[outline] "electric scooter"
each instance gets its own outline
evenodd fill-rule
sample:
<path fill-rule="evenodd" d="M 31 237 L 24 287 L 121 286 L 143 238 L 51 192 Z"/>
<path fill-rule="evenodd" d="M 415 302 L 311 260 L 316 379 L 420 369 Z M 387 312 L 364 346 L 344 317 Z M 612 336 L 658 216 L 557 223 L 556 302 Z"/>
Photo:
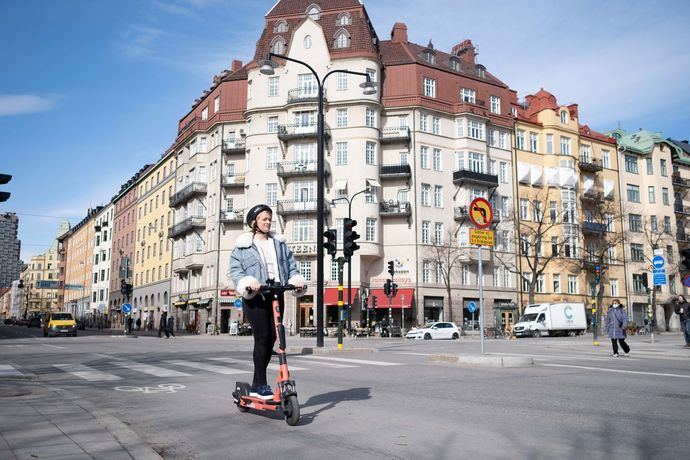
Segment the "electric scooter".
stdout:
<path fill-rule="evenodd" d="M 295 286 L 287 284 L 277 284 L 272 280 L 268 280 L 266 285 L 260 286 L 259 295 L 269 295 L 273 296 L 272 307 L 276 332 L 279 344 L 277 352 L 279 363 L 279 371 L 273 397 L 267 400 L 259 397 L 250 395 L 251 387 L 248 382 L 236 382 L 235 390 L 232 394 L 234 402 L 242 413 L 253 409 L 260 411 L 282 411 L 288 425 L 293 426 L 297 425 L 300 415 L 300 410 L 294 380 L 290 380 L 290 376 L 287 363 L 285 331 L 279 305 L 279 294 L 291 290 L 295 290 Z"/>

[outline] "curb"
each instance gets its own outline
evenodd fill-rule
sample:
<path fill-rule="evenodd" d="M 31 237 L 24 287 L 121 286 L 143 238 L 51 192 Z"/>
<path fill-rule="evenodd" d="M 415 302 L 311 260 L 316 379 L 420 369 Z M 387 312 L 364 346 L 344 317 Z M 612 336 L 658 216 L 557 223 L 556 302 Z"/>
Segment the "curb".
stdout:
<path fill-rule="evenodd" d="M 340 349 L 336 348 L 314 347 L 290 347 L 288 346 L 286 351 L 287 353 L 307 355 L 331 355 L 349 353 L 374 353 L 379 351 L 373 348 L 366 348 L 362 347 L 358 348 L 344 348 Z"/>
<path fill-rule="evenodd" d="M 429 357 L 430 362 L 440 362 L 469 367 L 526 367 L 534 364 L 533 357 L 517 357 L 495 356 L 472 356 L 462 355 L 436 354 Z"/>

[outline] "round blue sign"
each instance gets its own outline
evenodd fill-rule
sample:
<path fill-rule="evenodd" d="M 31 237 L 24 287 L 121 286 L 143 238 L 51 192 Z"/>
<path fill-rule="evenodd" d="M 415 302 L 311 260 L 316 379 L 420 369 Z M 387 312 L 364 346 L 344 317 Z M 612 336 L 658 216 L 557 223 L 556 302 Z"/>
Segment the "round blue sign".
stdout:
<path fill-rule="evenodd" d="M 132 309 L 132 305 L 127 303 L 126 303 L 122 305 L 122 312 L 126 314 L 127 314 L 131 313 Z"/>
<path fill-rule="evenodd" d="M 236 299 L 234 302 L 234 306 L 238 308 L 242 307 L 242 300 L 240 299 Z"/>
<path fill-rule="evenodd" d="M 467 307 L 469 312 L 472 313 L 476 311 L 476 304 L 473 302 L 469 302 Z"/>
<path fill-rule="evenodd" d="M 652 261 L 652 265 L 656 268 L 659 269 L 664 267 L 665 263 L 665 261 L 663 257 L 659 255 L 656 256 L 655 255 Z"/>

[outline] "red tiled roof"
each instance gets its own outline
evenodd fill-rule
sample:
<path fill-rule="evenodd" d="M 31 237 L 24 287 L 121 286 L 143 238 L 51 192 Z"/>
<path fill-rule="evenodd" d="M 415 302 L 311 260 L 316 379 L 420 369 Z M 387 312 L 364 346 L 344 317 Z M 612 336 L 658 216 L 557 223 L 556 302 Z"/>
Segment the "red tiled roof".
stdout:
<path fill-rule="evenodd" d="M 582 135 L 590 138 L 596 140 L 609 143 L 616 144 L 616 140 L 613 138 L 606 135 L 590 129 L 588 125 L 579 125 L 579 133 Z"/>
<path fill-rule="evenodd" d="M 271 18 L 275 17 L 295 14 L 306 13 L 307 8 L 313 4 L 317 5 L 321 10 L 323 12 L 330 10 L 348 8 L 361 7 L 361 4 L 359 0 L 280 0 L 269 12 L 266 17 Z"/>

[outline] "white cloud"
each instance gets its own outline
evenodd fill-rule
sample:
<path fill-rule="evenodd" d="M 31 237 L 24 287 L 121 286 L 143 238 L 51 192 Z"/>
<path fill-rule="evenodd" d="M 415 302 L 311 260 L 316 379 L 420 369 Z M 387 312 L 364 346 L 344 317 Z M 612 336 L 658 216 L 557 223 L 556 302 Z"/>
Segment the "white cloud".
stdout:
<path fill-rule="evenodd" d="M 57 106 L 58 97 L 46 97 L 31 95 L 22 95 L 0 94 L 0 116 L 18 115 L 43 112 L 51 110 Z"/>
<path fill-rule="evenodd" d="M 124 53 L 127 57 L 136 59 L 141 58 L 151 57 L 155 54 L 156 41 L 161 37 L 165 35 L 164 31 L 155 27 L 138 25 L 133 25 L 126 30 L 123 34 L 122 40 L 119 45 Z"/>

